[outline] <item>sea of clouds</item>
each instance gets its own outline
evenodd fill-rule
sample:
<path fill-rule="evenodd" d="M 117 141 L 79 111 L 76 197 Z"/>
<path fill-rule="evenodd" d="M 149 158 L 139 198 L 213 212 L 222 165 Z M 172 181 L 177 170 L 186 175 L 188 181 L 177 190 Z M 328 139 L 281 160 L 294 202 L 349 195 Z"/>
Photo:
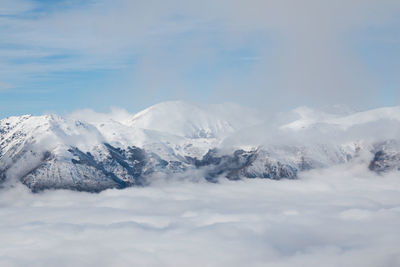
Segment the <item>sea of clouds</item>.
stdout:
<path fill-rule="evenodd" d="M 0 266 L 336 266 L 400 266 L 400 174 L 396 172 L 380 176 L 367 170 L 365 164 L 351 166 L 345 165 L 303 173 L 299 180 L 283 180 L 249 179 L 241 181 L 222 180 L 217 184 L 184 181 L 158 182 L 149 187 L 118 190 L 107 190 L 97 194 L 58 190 L 34 194 L 22 185 L 0 191 Z"/>

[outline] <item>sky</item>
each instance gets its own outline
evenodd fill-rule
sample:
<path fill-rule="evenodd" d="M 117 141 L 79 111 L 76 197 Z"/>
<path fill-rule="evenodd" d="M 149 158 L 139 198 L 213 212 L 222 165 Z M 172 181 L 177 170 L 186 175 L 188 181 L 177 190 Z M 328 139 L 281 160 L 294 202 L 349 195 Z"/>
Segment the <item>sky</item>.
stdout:
<path fill-rule="evenodd" d="M 211 103 L 234 102 L 247 106 L 261 107 L 266 110 L 289 110 L 303 105 L 317 107 L 339 104 L 359 110 L 400 104 L 400 2 L 396 0 L 349 0 L 327 1 L 309 0 L 299 1 L 291 0 L 275 1 L 253 0 L 185 1 L 169 0 L 165 1 L 101 0 L 0 0 L 0 117 L 25 114 L 40 114 L 52 112 L 62 114 L 85 108 L 103 112 L 113 107 L 120 107 L 135 112 L 162 101 L 181 100 L 197 103 Z"/>

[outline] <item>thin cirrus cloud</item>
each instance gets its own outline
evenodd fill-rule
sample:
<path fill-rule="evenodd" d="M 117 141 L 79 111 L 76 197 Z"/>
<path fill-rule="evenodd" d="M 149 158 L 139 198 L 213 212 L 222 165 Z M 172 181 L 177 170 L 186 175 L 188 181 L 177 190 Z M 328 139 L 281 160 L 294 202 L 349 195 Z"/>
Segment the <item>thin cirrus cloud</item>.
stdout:
<path fill-rule="evenodd" d="M 14 86 L 12 84 L 8 83 L 4 83 L 0 82 L 0 91 L 3 90 L 8 90 L 14 88 Z"/>
<path fill-rule="evenodd" d="M 28 11 L 35 7 L 32 1 L 20 0 L 15 1 L 11 0 L 3 0 L 1 1 L 0 10 L 0 15 L 13 15 Z"/>
<path fill-rule="evenodd" d="M 86 108 L 85 103 L 98 110 L 102 106 L 122 106 L 136 111 L 158 101 L 180 98 L 205 102 L 235 101 L 243 104 L 265 106 L 284 109 L 304 105 L 348 104 L 357 108 L 397 104 L 398 100 L 387 96 L 394 91 L 391 85 L 396 83 L 397 56 L 392 56 L 383 49 L 377 49 L 373 45 L 364 47 L 364 42 L 377 42 L 385 47 L 385 42 L 367 31 L 372 28 L 379 32 L 399 24 L 400 5 L 398 1 L 353 0 L 349 1 L 224 1 L 151 1 L 142 2 L 121 0 L 115 1 L 59 1 L 50 3 L 38 1 L 3 1 L 1 22 L 0 77 L 6 83 L 16 84 L 16 88 L 41 91 L 45 88 L 52 88 L 55 92 L 49 98 L 57 101 L 57 92 L 68 90 L 75 74 L 88 72 L 92 74 L 87 80 L 82 74 L 74 96 L 84 99 L 79 106 L 66 106 L 67 110 Z M 388 62 L 394 66 L 384 78 L 380 70 Z M 371 67 L 369 54 L 373 54 L 382 59 Z M 105 71 L 106 75 L 97 75 L 97 83 L 92 81 L 97 71 Z M 98 92 L 94 102 L 88 101 L 94 91 Z M 64 78 L 54 79 L 61 72 Z M 360 53 L 363 48 L 368 53 Z"/>

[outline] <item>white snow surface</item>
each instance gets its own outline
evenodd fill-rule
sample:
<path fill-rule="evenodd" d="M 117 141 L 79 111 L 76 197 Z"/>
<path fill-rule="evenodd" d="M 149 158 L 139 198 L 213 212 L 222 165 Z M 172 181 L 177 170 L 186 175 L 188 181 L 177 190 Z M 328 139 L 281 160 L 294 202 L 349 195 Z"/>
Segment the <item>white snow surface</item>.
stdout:
<path fill-rule="evenodd" d="M 68 117 L 77 120 L 81 120 L 95 126 L 102 135 L 105 141 L 111 144 L 121 147 L 132 146 L 132 145 L 153 150 L 168 158 L 171 153 L 200 157 L 206 153 L 210 148 L 216 147 L 226 138 L 239 130 L 255 125 L 259 124 L 263 121 L 258 115 L 259 113 L 255 110 L 230 103 L 217 105 L 199 106 L 180 101 L 171 101 L 157 104 L 135 114 L 130 114 L 124 111 L 114 108 L 110 114 L 96 113 L 90 110 L 76 111 Z"/>
<path fill-rule="evenodd" d="M 186 155 L 201 157 L 211 148 L 216 147 L 253 148 L 264 145 L 281 144 L 328 143 L 343 136 L 352 137 L 345 140 L 337 140 L 341 143 L 351 143 L 374 139 L 381 140 L 397 138 L 400 127 L 400 107 L 388 107 L 350 114 L 330 114 L 305 107 L 298 108 L 291 113 L 296 117 L 289 122 L 280 123 L 279 119 L 275 119 L 258 111 L 232 104 L 198 106 L 179 101 L 171 101 L 154 105 L 136 114 L 132 114 L 120 109 L 114 109 L 108 114 L 95 112 L 88 110 L 77 111 L 65 117 L 54 115 L 9 117 L 0 121 L 0 126 L 3 131 L 0 135 L 0 153 L 5 154 L 11 151 L 15 153 L 28 142 L 37 149 L 45 148 L 54 152 L 65 151 L 65 146 L 75 146 L 85 151 L 90 151 L 99 144 L 106 142 L 119 147 L 136 146 L 153 150 L 168 158 L 171 154 Z M 386 131 L 382 131 L 382 122 L 385 122 Z M 363 127 L 367 127 L 371 131 L 365 132 Z"/>
<path fill-rule="evenodd" d="M 323 123 L 333 125 L 345 129 L 356 125 L 365 124 L 382 120 L 390 120 L 400 122 L 400 107 L 387 107 L 370 110 L 361 112 L 357 112 L 353 114 L 348 114 L 344 116 L 343 115 L 329 114 L 323 112 L 319 112 L 306 107 L 301 107 L 294 110 L 295 114 L 296 112 L 300 118 L 294 121 L 289 123 L 282 126 L 282 128 L 287 128 L 295 130 L 303 129 L 314 125 Z"/>
<path fill-rule="evenodd" d="M 76 147 L 85 152 L 90 152 L 99 157 L 103 156 L 102 143 L 108 143 L 116 147 L 125 148 L 129 146 L 136 146 L 155 153 L 165 160 L 175 160 L 179 157 L 189 156 L 200 158 L 210 149 L 217 147 L 221 150 L 231 152 L 236 149 L 254 150 L 261 147 L 269 154 L 282 161 L 298 161 L 300 153 L 318 162 L 322 166 L 345 162 L 348 154 L 353 156 L 361 150 L 370 151 L 374 143 L 400 139 L 400 107 L 389 107 L 354 113 L 342 112 L 329 113 L 301 107 L 285 115 L 267 115 L 259 111 L 232 104 L 198 106 L 179 101 L 159 103 L 136 114 L 132 114 L 120 109 L 114 109 L 108 114 L 95 112 L 88 110 L 77 111 L 64 117 L 54 115 L 9 117 L 0 121 L 0 167 L 9 166 L 11 159 L 19 163 L 7 168 L 8 176 L 19 177 L 40 161 L 45 151 L 49 151 L 60 159 L 71 159 L 72 155 L 67 148 Z M 282 117 L 291 118 L 290 122 L 282 119 Z M 368 154 L 366 160 L 373 156 Z"/>

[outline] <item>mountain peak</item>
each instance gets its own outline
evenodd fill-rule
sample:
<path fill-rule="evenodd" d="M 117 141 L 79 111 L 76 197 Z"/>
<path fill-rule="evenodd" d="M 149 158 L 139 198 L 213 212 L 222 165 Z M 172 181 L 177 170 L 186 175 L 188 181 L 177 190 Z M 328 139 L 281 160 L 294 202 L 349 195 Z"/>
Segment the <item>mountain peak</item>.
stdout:
<path fill-rule="evenodd" d="M 400 107 L 383 108 L 346 115 L 321 112 L 305 107 L 298 108 L 292 113 L 298 117 L 288 123 L 268 123 L 266 119 L 250 109 L 230 104 L 197 106 L 180 101 L 171 101 L 158 104 L 133 115 L 123 110 L 112 110 L 110 114 L 98 113 L 89 110 L 65 117 L 52 114 L 37 116 L 28 115 L 17 117 L 10 117 L 0 121 L 0 180 L 21 181 L 34 190 L 46 188 L 67 188 L 92 191 L 131 185 L 142 185 L 154 175 L 172 175 L 176 173 L 182 174 L 189 170 L 202 172 L 207 180 L 214 181 L 223 174 L 229 179 L 252 178 L 258 177 L 274 179 L 287 178 L 296 178 L 299 171 L 349 162 L 358 157 L 363 157 L 364 162 L 374 160 L 370 165 L 370 170 L 378 172 L 400 169 L 397 165 L 400 155 L 398 134 L 400 130 Z"/>
<path fill-rule="evenodd" d="M 227 131 L 231 131 L 232 127 L 227 119 L 222 117 L 217 114 L 212 114 L 205 108 L 197 106 L 181 101 L 170 101 L 168 102 L 163 102 L 152 106 L 136 114 L 132 119 L 130 125 L 133 127 L 158 131 L 189 138 L 214 138 L 223 134 Z"/>

